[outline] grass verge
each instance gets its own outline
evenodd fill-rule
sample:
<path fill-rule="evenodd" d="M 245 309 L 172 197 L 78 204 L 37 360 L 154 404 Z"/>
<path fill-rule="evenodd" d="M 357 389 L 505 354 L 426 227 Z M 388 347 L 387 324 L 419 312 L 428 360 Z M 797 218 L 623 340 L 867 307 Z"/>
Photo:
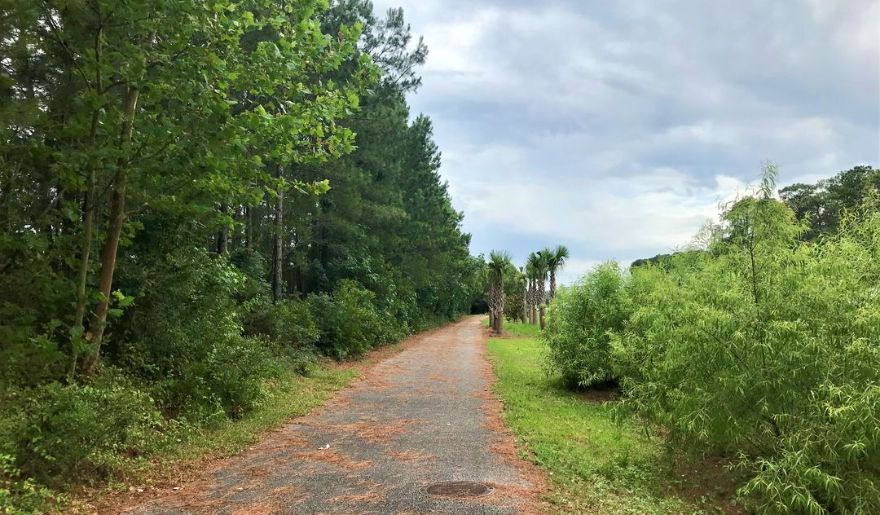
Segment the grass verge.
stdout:
<path fill-rule="evenodd" d="M 62 506 L 65 512 L 80 513 L 109 512 L 118 511 L 119 507 L 171 491 L 172 487 L 185 483 L 198 475 L 215 461 L 238 454 L 262 439 L 267 431 L 279 427 L 294 417 L 305 415 L 328 400 L 335 392 L 349 385 L 364 369 L 401 349 L 400 343 L 376 349 L 358 361 L 336 363 L 328 360 L 313 369 L 307 377 L 291 372 L 284 380 L 265 384 L 266 396 L 257 409 L 238 420 L 223 419 L 208 427 L 183 427 L 176 431 L 176 441 L 148 459 L 128 461 L 116 478 L 100 488 L 80 487 L 70 492 L 69 501 Z"/>
<path fill-rule="evenodd" d="M 510 321 L 505 319 L 505 320 L 502 326 L 502 334 L 501 338 L 509 338 L 513 337 L 526 338 L 537 338 L 540 333 L 540 327 L 536 324 L 530 324 L 517 321 Z M 483 320 L 483 326 L 488 329 L 489 326 L 488 317 Z"/>
<path fill-rule="evenodd" d="M 614 391 L 579 393 L 565 390 L 558 378 L 548 377 L 542 367 L 544 357 L 542 344 L 535 338 L 490 338 L 489 349 L 498 380 L 494 388 L 504 403 L 504 419 L 509 428 L 515 433 L 520 449 L 548 474 L 551 486 L 547 499 L 556 511 L 566 513 L 608 513 L 621 514 L 738 513 L 729 501 L 736 486 L 720 464 L 671 455 L 658 437 L 648 435 L 637 423 L 618 424 L 611 414 Z M 528 329 L 509 324 L 509 334 L 526 333 Z"/>

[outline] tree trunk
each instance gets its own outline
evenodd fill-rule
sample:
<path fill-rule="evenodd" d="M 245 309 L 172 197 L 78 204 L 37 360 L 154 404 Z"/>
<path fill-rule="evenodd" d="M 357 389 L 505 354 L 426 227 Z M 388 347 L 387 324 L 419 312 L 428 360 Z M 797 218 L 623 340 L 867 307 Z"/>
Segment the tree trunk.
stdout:
<path fill-rule="evenodd" d="M 251 249 L 253 244 L 253 231 L 252 208 L 246 205 L 245 210 L 245 248 Z"/>
<path fill-rule="evenodd" d="M 276 178 L 279 179 L 278 194 L 275 209 L 275 222 L 274 241 L 273 264 L 273 280 L 272 284 L 273 292 L 273 298 L 276 303 L 281 299 L 282 295 L 283 272 L 282 268 L 283 258 L 283 227 L 284 193 L 280 183 L 283 172 L 283 167 L 278 164 L 276 172 Z"/>
<path fill-rule="evenodd" d="M 495 316 L 494 307 L 490 308 L 489 315 L 489 326 L 494 332 L 495 326 Z"/>
<path fill-rule="evenodd" d="M 536 302 L 538 307 L 540 327 L 543 330 L 545 326 L 545 303 L 546 299 L 545 284 L 546 276 L 542 277 L 539 277 L 536 282 Z"/>
<path fill-rule="evenodd" d="M 530 294 L 530 314 L 531 322 L 533 325 L 538 323 L 537 308 L 537 279 L 533 279 L 532 282 Z"/>
<path fill-rule="evenodd" d="M 110 214 L 110 228 L 101 254 L 101 273 L 99 287 L 101 298 L 95 312 L 91 326 L 91 339 L 92 347 L 83 362 L 83 374 L 87 376 L 93 373 L 97 365 L 100 355 L 100 350 L 103 340 L 112 291 L 112 282 L 115 269 L 118 246 L 126 217 L 125 208 L 127 177 L 127 166 L 125 159 L 120 157 L 115 174 Z M 131 142 L 133 129 L 133 122 L 137 106 L 139 91 L 135 86 L 128 86 L 124 99 L 124 115 L 119 146 L 126 146 Z"/>
<path fill-rule="evenodd" d="M 228 251 L 229 234 L 228 229 L 228 225 L 224 222 L 219 231 L 218 230 L 216 251 L 218 256 L 226 254 Z M 220 212 L 224 214 L 228 214 L 228 205 L 224 203 L 220 207 Z"/>
<path fill-rule="evenodd" d="M 535 283 L 534 279 L 532 279 L 529 286 L 528 301 L 529 320 L 532 325 L 536 324 L 537 322 L 535 307 Z"/>
<path fill-rule="evenodd" d="M 94 234 L 97 193 L 96 165 L 94 157 L 90 157 L 87 167 L 87 189 L 83 204 L 83 229 L 80 252 L 80 258 L 77 281 L 77 291 L 75 313 L 73 328 L 83 330 L 87 301 L 87 294 L 86 289 L 90 264 L 92 244 Z M 98 27 L 95 37 L 96 81 L 95 86 L 100 95 L 103 88 L 101 67 L 102 59 L 102 29 Z M 89 135 L 89 147 L 93 152 L 97 144 L 97 129 L 99 124 L 100 108 L 96 106 L 92 113 Z M 70 370 L 71 376 L 75 375 L 78 357 L 78 348 L 72 348 L 71 368 Z"/>
<path fill-rule="evenodd" d="M 497 307 L 495 319 L 495 331 L 497 335 L 501 335 L 504 316 L 504 298 L 503 275 L 498 275 L 496 287 L 496 305 Z"/>
<path fill-rule="evenodd" d="M 556 279 L 555 270 L 551 269 L 550 272 L 550 299 L 551 299 L 555 298 L 556 292 Z"/>

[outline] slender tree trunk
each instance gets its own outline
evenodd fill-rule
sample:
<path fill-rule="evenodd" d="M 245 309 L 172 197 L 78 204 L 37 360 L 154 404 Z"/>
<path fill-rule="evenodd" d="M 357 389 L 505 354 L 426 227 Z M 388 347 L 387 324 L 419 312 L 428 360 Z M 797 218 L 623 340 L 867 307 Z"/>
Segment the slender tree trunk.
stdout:
<path fill-rule="evenodd" d="M 80 251 L 80 258 L 77 281 L 77 291 L 75 313 L 73 327 L 79 329 L 83 328 L 87 303 L 87 294 L 86 289 L 91 256 L 92 242 L 94 235 L 97 188 L 96 167 L 95 158 L 90 156 L 87 168 L 87 189 L 83 204 L 83 230 Z M 95 86 L 100 96 L 103 86 L 101 65 L 102 63 L 102 30 L 99 26 L 95 36 L 95 57 L 96 61 Z M 89 135 L 89 142 L 90 150 L 94 151 L 97 144 L 97 132 L 100 114 L 100 107 L 96 106 L 92 113 Z M 75 374 L 79 350 L 73 347 L 70 372 L 71 377 Z"/>
<path fill-rule="evenodd" d="M 87 191 L 83 206 L 83 228 L 77 284 L 77 292 L 74 323 L 73 328 L 79 330 L 81 335 L 85 334 L 84 325 L 87 302 L 87 294 L 86 289 L 90 265 L 92 241 L 94 236 L 96 201 L 96 179 L 94 167 L 90 167 L 87 180 Z M 75 375 L 80 352 L 78 344 L 74 343 L 71 352 L 70 377 L 71 381 Z M 96 116 L 93 121 L 97 120 Z"/>
<path fill-rule="evenodd" d="M 545 305 L 546 297 L 545 284 L 546 276 L 537 278 L 536 297 L 538 307 L 540 327 L 543 330 L 545 327 Z"/>
<path fill-rule="evenodd" d="M 493 282 L 489 284 L 488 293 L 489 315 L 489 326 L 492 331 L 495 331 L 496 324 L 497 310 L 497 305 L 496 290 Z M 491 278 L 490 281 L 494 281 Z"/>
<path fill-rule="evenodd" d="M 528 305 L 529 313 L 529 319 L 530 323 L 534 325 L 537 321 L 536 317 L 535 304 L 535 280 L 531 279 L 529 287 L 529 307 Z"/>
<path fill-rule="evenodd" d="M 534 325 L 537 323 L 536 306 L 535 300 L 536 296 L 535 294 L 536 288 L 535 281 L 533 278 L 531 281 L 529 293 L 529 315 L 530 323 Z"/>
<path fill-rule="evenodd" d="M 216 251 L 218 256 L 226 254 L 228 251 L 229 236 L 228 227 L 225 222 L 218 231 Z M 229 209 L 227 204 L 222 203 L 220 207 L 220 212 L 224 214 L 228 214 Z"/>
<path fill-rule="evenodd" d="M 120 157 L 114 177 L 114 182 L 110 214 L 110 228 L 103 248 L 101 257 L 102 263 L 99 287 L 101 298 L 95 312 L 91 326 L 91 336 L 92 348 L 83 362 L 83 373 L 87 376 L 93 374 L 98 362 L 106 325 L 112 290 L 112 282 L 115 270 L 118 246 L 126 217 L 125 207 L 127 180 L 127 166 L 124 157 Z M 138 87 L 128 86 L 123 102 L 123 111 L 124 115 L 120 141 L 120 147 L 128 145 L 132 138 L 134 116 L 136 111 L 139 92 Z"/>
<path fill-rule="evenodd" d="M 496 286 L 497 311 L 496 316 L 496 327 L 495 331 L 497 335 L 501 335 L 503 326 L 504 314 L 504 296 L 503 275 L 498 276 L 498 283 Z"/>
<path fill-rule="evenodd" d="M 282 295 L 283 272 L 282 268 L 283 260 L 283 228 L 284 192 L 279 183 L 279 185 L 278 195 L 275 208 L 275 225 L 274 238 L 273 267 L 273 280 L 272 284 L 273 290 L 273 298 L 276 303 L 281 299 Z M 276 173 L 276 177 L 280 182 L 283 172 L 283 167 L 278 165 Z"/>
<path fill-rule="evenodd" d="M 245 209 L 245 248 L 251 249 L 253 244 L 253 225 L 252 212 L 253 208 L 246 206 Z"/>
<path fill-rule="evenodd" d="M 96 176 L 94 168 L 88 171 L 87 184 L 87 191 L 83 206 L 83 227 L 77 285 L 77 297 L 74 323 L 74 327 L 82 327 L 84 320 L 87 301 L 86 288 L 91 252 L 92 241 L 94 236 L 94 231 L 96 203 Z"/>
<path fill-rule="evenodd" d="M 555 298 L 556 292 L 556 274 L 555 270 L 551 269 L 550 272 L 550 299 L 551 299 Z"/>

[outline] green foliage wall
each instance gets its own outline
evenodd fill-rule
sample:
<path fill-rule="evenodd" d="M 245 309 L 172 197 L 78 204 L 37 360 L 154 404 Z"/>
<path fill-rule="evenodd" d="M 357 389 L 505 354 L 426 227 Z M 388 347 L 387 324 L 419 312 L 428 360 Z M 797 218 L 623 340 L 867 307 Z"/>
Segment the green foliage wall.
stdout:
<path fill-rule="evenodd" d="M 708 452 L 729 457 L 750 476 L 739 493 L 750 508 L 763 513 L 873 513 L 880 510 L 880 346 L 880 215 L 876 196 L 841 216 L 837 231 L 806 243 L 802 237 L 808 229 L 785 204 L 771 198 L 767 187 L 761 194 L 740 200 L 727 209 L 707 251 L 681 253 L 665 258 L 661 264 L 634 267 L 629 277 L 606 267 L 593 272 L 578 286 L 563 292 L 553 304 L 546 338 L 555 370 L 592 379 L 612 374 L 620 380 L 624 396 L 619 410 L 635 412 L 666 429 L 671 443 L 700 452 Z M 589 304 L 596 296 L 588 286 L 610 280 L 628 308 L 621 325 L 606 323 L 606 314 L 617 297 L 606 305 Z M 598 336 L 610 336 L 608 344 Z"/>
<path fill-rule="evenodd" d="M 377 18 L 369 1 L 187 2 L 97 0 L 84 7 L 61 1 L 7 3 L 1 6 L 0 77 L 0 420 L 0 499 L 37 500 L 41 484 L 64 488 L 65 478 L 102 479 L 113 473 L 115 460 L 146 453 L 170 426 L 209 424 L 216 419 L 241 417 L 261 402 L 267 381 L 289 369 L 305 372 L 320 354 L 344 359 L 465 313 L 481 290 L 481 261 L 469 255 L 469 240 L 438 171 L 441 161 L 427 116 L 411 116 L 405 97 L 421 83 L 416 70 L 428 53 L 423 43 L 413 41 L 400 9 Z"/>

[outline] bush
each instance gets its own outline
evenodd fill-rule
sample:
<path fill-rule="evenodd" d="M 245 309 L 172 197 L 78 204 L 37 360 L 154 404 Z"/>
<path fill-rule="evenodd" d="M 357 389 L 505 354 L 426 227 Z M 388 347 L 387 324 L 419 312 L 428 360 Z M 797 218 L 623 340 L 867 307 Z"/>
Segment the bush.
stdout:
<path fill-rule="evenodd" d="M 340 282 L 332 295 L 322 294 L 310 296 L 308 301 L 320 331 L 318 347 L 322 352 L 337 359 L 360 355 L 377 345 L 394 340 L 394 322 L 391 317 L 383 316 L 375 307 L 375 294 L 352 281 L 345 280 Z"/>
<path fill-rule="evenodd" d="M 547 315 L 547 326 L 541 337 L 549 348 L 548 365 L 551 371 L 559 372 L 569 387 L 584 387 L 614 381 L 616 377 L 611 360 L 610 332 L 620 329 L 627 318 L 629 308 L 625 302 L 624 289 L 625 280 L 617 263 L 611 262 L 599 266 L 574 286 L 562 288 L 550 306 Z"/>
<path fill-rule="evenodd" d="M 667 427 L 672 442 L 700 451 L 710 451 L 735 457 L 752 478 L 740 492 L 753 509 L 767 513 L 880 513 L 880 392 L 880 214 L 873 208 L 847 220 L 839 235 L 814 243 L 801 243 L 798 238 L 803 228 L 784 205 L 766 197 L 741 200 L 724 215 L 725 225 L 718 231 L 709 253 L 670 259 L 664 270 L 650 267 L 634 270 L 628 289 L 635 312 L 613 339 L 613 357 L 623 375 L 624 405 Z"/>
<path fill-rule="evenodd" d="M 13 234 L 0 231 L 0 396 L 5 386 L 35 386 L 62 377 L 70 367 L 64 343 L 70 338 L 67 329 L 59 319 L 60 314 L 70 310 L 72 285 L 58 270 L 60 265 L 46 256 L 45 248 L 50 243 L 29 231 Z"/>
<path fill-rule="evenodd" d="M 0 454 L 14 457 L 15 467 L 28 477 L 50 486 L 63 485 L 73 477 L 98 479 L 110 475 L 122 455 L 137 456 L 154 448 L 157 443 L 162 420 L 149 396 L 116 373 L 105 372 L 91 385 L 82 386 L 51 383 L 33 389 L 13 392 L 4 400 L 3 422 L 0 426 Z"/>
<path fill-rule="evenodd" d="M 283 371 L 283 361 L 274 359 L 271 342 L 257 338 L 238 338 L 221 345 L 215 345 L 205 361 L 205 371 L 203 375 L 205 391 L 216 407 L 223 410 L 228 417 L 237 418 L 253 409 L 263 397 L 263 387 L 266 380 L 273 377 L 279 377 Z"/>
<path fill-rule="evenodd" d="M 212 258 L 201 248 L 180 248 L 158 258 L 151 266 L 143 268 L 143 275 L 128 279 L 137 285 L 135 307 L 120 320 L 120 335 L 107 347 L 112 360 L 150 384 L 152 393 L 163 412 L 170 416 L 185 415 L 191 418 L 208 418 L 221 414 L 238 417 L 254 406 L 258 400 L 261 383 L 276 373 L 278 364 L 273 353 L 274 346 L 264 339 L 242 338 L 236 298 L 245 284 L 245 278 L 238 268 L 221 259 Z"/>
<path fill-rule="evenodd" d="M 298 300 L 285 300 L 274 304 L 266 302 L 256 305 L 246 316 L 244 322 L 244 332 L 248 335 L 259 335 L 269 339 L 285 349 L 307 351 L 316 345 L 321 335 L 314 315 L 308 303 Z"/>
<path fill-rule="evenodd" d="M 57 500 L 54 493 L 50 490 L 36 483 L 32 478 L 21 478 L 21 471 L 14 464 L 14 459 L 11 455 L 0 454 L 0 513 L 32 514 L 44 513 L 49 502 Z"/>

